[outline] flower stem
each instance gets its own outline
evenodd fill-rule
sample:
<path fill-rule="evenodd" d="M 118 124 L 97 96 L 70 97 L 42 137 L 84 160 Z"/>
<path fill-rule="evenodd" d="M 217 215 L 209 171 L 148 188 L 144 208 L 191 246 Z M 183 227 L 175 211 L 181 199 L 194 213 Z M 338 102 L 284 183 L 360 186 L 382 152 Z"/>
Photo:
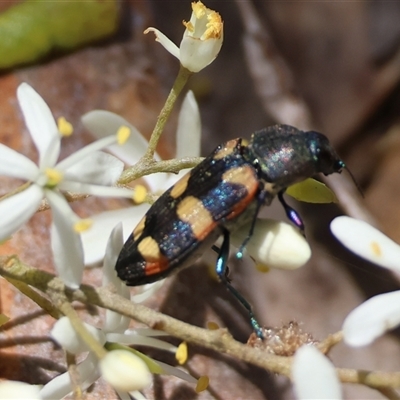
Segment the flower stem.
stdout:
<path fill-rule="evenodd" d="M 149 145 L 147 150 L 143 158 L 146 162 L 154 161 L 154 155 L 156 148 L 169 116 L 178 97 L 183 88 L 192 74 L 193 73 L 181 65 L 178 75 L 176 79 L 165 103 L 159 115 L 155 126 L 149 141 Z"/>
<path fill-rule="evenodd" d="M 204 159 L 200 157 L 186 157 L 181 159 L 174 159 L 156 162 L 154 161 L 150 162 L 142 162 L 143 159 L 136 164 L 124 170 L 120 177 L 118 181 L 118 185 L 124 185 L 129 183 L 141 177 L 155 173 L 161 172 L 170 173 L 177 173 L 182 169 L 189 168 L 193 168 Z"/>
<path fill-rule="evenodd" d="M 193 326 L 140 305 L 111 292 L 106 288 L 95 288 L 85 285 L 76 290 L 68 289 L 60 279 L 46 272 L 35 269 L 22 263 L 15 257 L 0 257 L 0 275 L 17 280 L 33 286 L 49 295 L 53 302 L 63 297 L 71 301 L 79 301 L 86 304 L 95 305 L 117 312 L 153 327 L 160 327 L 169 334 L 191 343 L 199 345 L 212 350 L 224 353 L 272 372 L 290 377 L 292 358 L 274 355 L 235 341 L 224 329 L 214 330 L 208 330 Z M 400 372 L 370 371 L 342 368 L 336 368 L 337 374 L 342 382 L 360 384 L 377 389 L 386 395 L 395 393 L 392 389 L 400 389 Z M 326 341 L 332 343 L 340 339 L 341 334 L 339 332 Z M 98 343 L 102 352 L 107 351 Z M 68 305 L 76 315 L 76 313 L 68 301 Z M 63 307 L 61 310 L 64 314 L 67 310 Z M 387 398 L 396 399 L 393 396 Z M 85 330 L 83 324 L 79 321 Z"/>
<path fill-rule="evenodd" d="M 83 323 L 76 311 L 63 293 L 52 292 L 50 295 L 51 298 L 57 307 L 64 315 L 68 317 L 73 327 L 82 340 L 87 344 L 91 351 L 95 353 L 99 360 L 103 358 L 107 353 L 107 352 L 104 348 L 94 337 L 86 328 Z"/>

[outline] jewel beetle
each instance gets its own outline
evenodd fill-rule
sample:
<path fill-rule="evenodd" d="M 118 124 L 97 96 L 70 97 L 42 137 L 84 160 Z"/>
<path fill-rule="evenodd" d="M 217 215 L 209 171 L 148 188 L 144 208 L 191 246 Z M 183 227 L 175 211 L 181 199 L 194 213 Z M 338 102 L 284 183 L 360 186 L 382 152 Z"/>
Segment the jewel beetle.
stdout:
<path fill-rule="evenodd" d="M 304 232 L 304 225 L 298 213 L 285 202 L 283 194 L 288 186 L 302 181 L 318 173 L 326 175 L 341 172 L 345 165 L 323 134 L 312 131 L 303 132 L 289 125 L 275 125 L 256 132 L 252 135 L 250 141 L 240 138 L 231 140 L 220 145 L 207 157 L 158 198 L 139 223 L 123 246 L 116 264 L 117 276 L 129 286 L 137 286 L 160 280 L 175 271 L 190 265 L 211 245 L 218 253 L 216 272 L 219 279 L 248 311 L 252 326 L 258 336 L 262 338 L 261 328 L 253 314 L 251 306 L 231 284 L 228 275 L 227 261 L 229 254 L 229 242 L 230 232 L 249 222 L 251 227 L 237 254 L 241 258 L 245 246 L 250 239 L 261 207 L 270 205 L 273 199 L 277 196 L 291 222 Z M 220 236 L 224 236 L 221 248 L 212 245 Z"/>

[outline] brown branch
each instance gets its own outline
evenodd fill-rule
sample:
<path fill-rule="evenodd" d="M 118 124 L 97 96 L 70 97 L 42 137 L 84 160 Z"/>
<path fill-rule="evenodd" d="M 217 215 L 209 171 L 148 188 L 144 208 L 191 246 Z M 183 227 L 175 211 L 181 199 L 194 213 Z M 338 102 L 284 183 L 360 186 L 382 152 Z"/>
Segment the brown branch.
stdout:
<path fill-rule="evenodd" d="M 138 304 L 133 303 L 112 292 L 105 288 L 95 288 L 85 285 L 81 285 L 80 289 L 74 290 L 67 288 L 61 280 L 50 274 L 28 266 L 22 263 L 15 257 L 0 257 L 0 274 L 6 277 L 26 283 L 44 292 L 53 299 L 62 299 L 66 297 L 69 302 L 78 301 L 86 304 L 95 305 L 114 311 L 143 323 L 151 327 L 163 330 L 171 335 L 191 343 L 196 344 L 223 353 L 273 372 L 290 377 L 292 359 L 267 353 L 260 350 L 238 342 L 224 329 L 214 330 L 208 330 L 196 327 L 160 313 Z M 361 371 L 361 370 L 338 368 L 337 373 L 342 382 L 363 384 L 370 387 L 385 391 L 392 389 L 400 388 L 400 372 Z M 340 333 L 327 338 L 320 346 L 328 348 L 338 341 Z"/>

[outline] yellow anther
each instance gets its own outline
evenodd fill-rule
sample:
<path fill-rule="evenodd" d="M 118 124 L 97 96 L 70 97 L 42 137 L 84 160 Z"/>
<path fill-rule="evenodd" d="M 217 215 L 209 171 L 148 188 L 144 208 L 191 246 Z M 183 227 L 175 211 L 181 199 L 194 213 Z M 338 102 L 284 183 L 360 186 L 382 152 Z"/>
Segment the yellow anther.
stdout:
<path fill-rule="evenodd" d="M 45 174 L 47 178 L 47 185 L 45 186 L 52 187 L 53 187 L 57 185 L 62 181 L 63 177 L 63 173 L 55 169 L 51 168 L 47 168 L 45 171 Z"/>
<path fill-rule="evenodd" d="M 207 389 L 209 385 L 209 377 L 207 376 L 202 376 L 198 379 L 197 384 L 195 390 L 198 394 L 199 393 Z"/>
<path fill-rule="evenodd" d="M 261 272 L 264 273 L 268 273 L 270 270 L 271 269 L 267 266 L 262 264 L 256 264 L 256 269 Z"/>
<path fill-rule="evenodd" d="M 207 329 L 210 330 L 216 330 L 220 329 L 219 325 L 216 322 L 210 321 L 208 322 L 207 323 Z"/>
<path fill-rule="evenodd" d="M 131 133 L 131 131 L 129 127 L 125 126 L 121 126 L 118 130 L 116 134 L 117 136 L 117 142 L 119 145 L 123 145 L 128 139 Z"/>
<path fill-rule="evenodd" d="M 147 194 L 148 192 L 145 186 L 139 184 L 134 187 L 134 190 L 132 198 L 133 200 L 136 204 L 140 204 L 144 202 L 146 199 Z"/>
<path fill-rule="evenodd" d="M 187 22 L 183 20 L 182 22 L 185 27 L 188 31 L 192 33 L 194 32 L 194 28 L 193 24 L 189 21 Z"/>
<path fill-rule="evenodd" d="M 81 219 L 75 223 L 74 226 L 74 231 L 77 233 L 81 233 L 89 229 L 93 224 L 93 220 L 89 219 Z"/>
<path fill-rule="evenodd" d="M 201 19 L 205 14 L 207 9 L 204 4 L 200 1 L 196 2 L 192 2 L 191 4 L 193 13 L 194 13 L 196 18 L 199 19 Z"/>
<path fill-rule="evenodd" d="M 206 25 L 207 28 L 201 38 L 202 40 L 213 39 L 219 39 L 221 36 L 223 28 L 223 23 L 220 14 L 217 12 L 213 11 L 207 16 L 208 22 Z"/>
<path fill-rule="evenodd" d="M 73 127 L 71 123 L 67 121 L 64 117 L 59 117 L 57 120 L 58 129 L 61 135 L 64 136 L 68 136 L 72 135 L 73 131 Z"/>
<path fill-rule="evenodd" d="M 374 256 L 381 257 L 382 255 L 382 251 L 381 246 L 376 242 L 374 241 L 370 243 L 370 247 L 372 252 Z"/>
<path fill-rule="evenodd" d="M 188 351 L 187 344 L 186 342 L 182 342 L 178 347 L 177 351 L 176 352 L 175 357 L 179 364 L 182 365 L 187 361 L 188 355 Z"/>

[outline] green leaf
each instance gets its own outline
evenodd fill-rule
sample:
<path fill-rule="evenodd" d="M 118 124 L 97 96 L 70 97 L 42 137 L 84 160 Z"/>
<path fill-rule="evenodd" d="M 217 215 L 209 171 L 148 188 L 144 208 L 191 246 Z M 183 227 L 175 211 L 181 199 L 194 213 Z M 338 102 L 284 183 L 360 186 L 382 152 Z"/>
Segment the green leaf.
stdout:
<path fill-rule="evenodd" d="M 70 50 L 87 43 L 109 35 L 116 30 L 118 19 L 118 9 L 116 0 L 101 1 L 97 0 L 71 1 L 28 0 L 8 9 L 0 15 L 0 68 L 9 68 L 16 65 L 30 63 L 39 59 L 54 49 L 63 50 Z"/>
<path fill-rule="evenodd" d="M 297 200 L 310 203 L 335 203 L 338 201 L 334 193 L 324 184 L 311 178 L 310 178 L 298 183 L 293 185 L 289 187 L 285 192 Z"/>
<path fill-rule="evenodd" d="M 9 317 L 5 316 L 7 315 L 1 314 L 0 315 L 0 326 L 1 326 L 7 322 L 9 321 Z"/>

